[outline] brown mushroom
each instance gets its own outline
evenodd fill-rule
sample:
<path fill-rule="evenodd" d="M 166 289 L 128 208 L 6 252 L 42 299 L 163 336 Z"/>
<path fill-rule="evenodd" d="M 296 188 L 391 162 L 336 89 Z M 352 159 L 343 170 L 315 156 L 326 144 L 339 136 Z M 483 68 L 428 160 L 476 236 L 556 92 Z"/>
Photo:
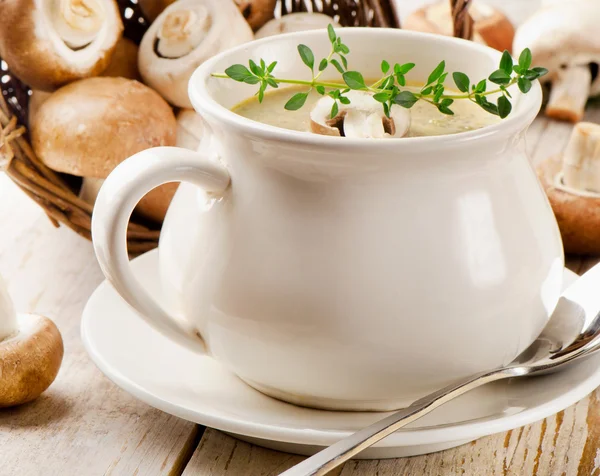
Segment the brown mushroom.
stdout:
<path fill-rule="evenodd" d="M 0 278 L 0 408 L 22 404 L 33 400 L 49 387 L 56 377 L 60 368 L 64 351 L 62 338 L 55 324 L 48 318 L 37 315 L 15 313 L 13 305 Z"/>
<path fill-rule="evenodd" d="M 549 69 L 549 74 L 543 77 L 542 81 L 551 83 L 551 91 L 545 112 L 547 116 L 576 123 L 583 118 L 585 106 L 589 97 L 600 93 L 600 79 L 597 74 L 600 58 L 600 41 L 597 34 L 597 29 L 600 22 L 600 3 L 595 0 L 581 0 L 574 4 L 567 2 L 560 2 L 544 7 L 518 28 L 514 41 L 514 49 L 519 52 L 526 47 L 531 49 L 534 64 Z M 593 72 L 597 75 L 594 79 Z"/>
<path fill-rule="evenodd" d="M 28 106 L 28 120 L 30 125 L 33 122 L 34 118 L 42 104 L 50 97 L 52 93 L 44 91 L 38 90 L 31 90 Z"/>
<path fill-rule="evenodd" d="M 327 28 L 330 24 L 335 28 L 341 27 L 333 18 L 327 15 L 319 13 L 299 12 L 285 15 L 279 18 L 272 19 L 256 32 L 255 38 L 258 39 L 279 34 L 293 32 Z"/>
<path fill-rule="evenodd" d="M 102 74 L 102 76 L 117 77 L 122 77 L 132 79 L 141 80 L 137 66 L 137 57 L 138 47 L 132 41 L 122 37 L 117 44 L 108 67 Z M 39 90 L 31 90 L 28 108 L 28 119 L 31 124 L 40 106 L 49 98 L 52 93 Z"/>
<path fill-rule="evenodd" d="M 177 124 L 171 108 L 155 91 L 136 81 L 120 78 L 99 77 L 81 80 L 70 84 L 53 93 L 40 107 L 31 125 L 32 144 L 37 155 L 49 167 L 57 171 L 84 177 L 83 196 L 92 203 L 95 198 L 93 191 L 99 187 L 99 179 L 105 179 L 115 167 L 129 156 L 151 147 L 175 145 Z M 157 222 L 162 221 L 177 184 L 166 184 L 149 193 L 138 205 L 137 212 Z"/>
<path fill-rule="evenodd" d="M 172 4 L 176 0 L 138 0 L 139 5 L 144 15 L 151 24 L 165 8 Z"/>
<path fill-rule="evenodd" d="M 110 62 L 107 68 L 102 74 L 102 76 L 113 77 L 121 77 L 141 81 L 141 77 L 139 73 L 137 65 L 138 49 L 137 45 L 127 38 L 121 38 L 121 39 L 116 46 Z"/>
<path fill-rule="evenodd" d="M 222 51 L 253 39 L 253 33 L 241 14 L 231 0 L 178 0 L 163 11 L 146 32 L 141 42 L 138 63 L 139 69 L 145 83 L 157 91 L 172 104 L 180 107 L 191 108 L 191 103 L 188 97 L 188 82 L 193 71 L 205 60 Z"/>
<path fill-rule="evenodd" d="M 600 254 L 600 125 L 582 122 L 575 126 L 568 145 L 561 158 L 554 157 L 546 160 L 537 167 L 537 173 L 546 192 L 556 217 L 561 233 L 565 252 L 580 254 Z"/>
<path fill-rule="evenodd" d="M 482 2 L 476 1 L 471 5 L 469 12 L 474 21 L 474 33 L 473 40 L 501 51 L 507 50 L 511 51 L 515 31 L 511 22 L 502 12 Z M 402 25 L 404 29 L 453 36 L 453 23 L 451 15 L 450 2 L 447 0 L 443 0 L 437 3 L 425 6 L 415 11 L 406 18 Z"/>
<path fill-rule="evenodd" d="M 13 73 L 32 88 L 47 91 L 51 91 L 65 84 L 82 78 L 99 75 L 108 65 L 113 51 L 122 33 L 123 27 L 118 8 L 114 0 L 57 0 L 53 1 L 21 0 L 3 0 L 0 9 L 0 55 L 9 65 Z"/>
<path fill-rule="evenodd" d="M 234 0 L 243 16 L 254 31 L 256 31 L 271 19 L 273 18 L 277 0 Z"/>

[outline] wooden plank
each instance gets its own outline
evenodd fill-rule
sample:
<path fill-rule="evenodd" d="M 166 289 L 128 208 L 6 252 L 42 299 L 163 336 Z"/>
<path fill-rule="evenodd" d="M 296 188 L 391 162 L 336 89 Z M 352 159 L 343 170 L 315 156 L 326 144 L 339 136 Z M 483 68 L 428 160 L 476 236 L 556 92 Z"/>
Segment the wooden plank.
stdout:
<path fill-rule="evenodd" d="M 531 156 L 533 164 L 536 165 L 547 158 L 555 156 L 562 153 L 566 145 L 572 130 L 573 125 L 566 123 L 554 121 L 549 121 L 544 129 L 535 147 L 531 152 Z"/>
<path fill-rule="evenodd" d="M 587 476 L 600 474 L 600 393 L 595 393 L 562 412 L 534 424 L 508 432 L 489 436 L 459 447 L 441 452 L 409 458 L 364 461 L 356 460 L 346 463 L 341 470 L 340 476 L 444 476 L 467 475 L 490 476 L 553 476 L 570 475 Z M 237 440 L 214 430 L 208 430 L 182 476 L 274 476 L 300 461 L 302 457 L 260 448 Z"/>
<path fill-rule="evenodd" d="M 365 461 L 351 461 L 344 466 L 340 476 L 364 476 L 368 475 L 389 476 L 411 475 L 436 476 L 471 474 L 496 476 L 571 475 L 600 475 L 600 408 L 598 392 L 566 410 L 537 423 L 505 433 L 489 436 L 463 446 L 445 451 L 411 458 Z M 207 430 L 206 434 L 183 474 L 187 476 L 197 475 L 242 476 L 267 476 L 276 475 L 303 459 L 301 457 L 264 449 L 240 441 L 213 430 Z"/>
<path fill-rule="evenodd" d="M 23 312 L 37 312 L 53 318 L 61 331 L 65 344 L 65 357 L 58 378 L 46 393 L 36 401 L 18 408 L 0 411 L 1 475 L 35 475 L 141 474 L 145 475 L 180 474 L 200 438 L 197 426 L 154 409 L 130 396 L 106 379 L 87 357 L 80 340 L 80 315 L 89 295 L 102 280 L 90 243 L 65 228 L 55 229 L 37 207 L 4 176 L 0 174 L 0 221 L 2 228 L 0 235 L 0 268 L 18 309 Z"/>
<path fill-rule="evenodd" d="M 263 448 L 243 442 L 215 430 L 207 429 L 201 442 L 183 473 L 183 476 L 205 476 L 212 475 L 235 476 L 275 476 L 303 460 L 305 457 L 280 452 Z M 340 475 L 341 468 L 328 473 L 332 476 Z"/>
<path fill-rule="evenodd" d="M 532 157 L 534 152 L 536 149 L 542 136 L 543 136 L 549 124 L 549 120 L 545 118 L 540 118 L 535 120 L 529 128 L 527 132 L 526 139 L 526 150 L 530 157 Z"/>
<path fill-rule="evenodd" d="M 490 476 L 534 476 L 587 475 L 598 474 L 594 468 L 594 459 L 600 439 L 596 427 L 600 408 L 596 393 L 564 411 L 537 423 L 505 433 L 489 436 L 451 450 L 417 457 L 392 460 L 370 461 L 354 461 L 347 464 L 340 476 L 359 476 L 376 474 L 380 476 L 400 476 L 407 475 L 434 476 L 467 475 Z M 586 437 L 594 435 L 586 441 Z"/>

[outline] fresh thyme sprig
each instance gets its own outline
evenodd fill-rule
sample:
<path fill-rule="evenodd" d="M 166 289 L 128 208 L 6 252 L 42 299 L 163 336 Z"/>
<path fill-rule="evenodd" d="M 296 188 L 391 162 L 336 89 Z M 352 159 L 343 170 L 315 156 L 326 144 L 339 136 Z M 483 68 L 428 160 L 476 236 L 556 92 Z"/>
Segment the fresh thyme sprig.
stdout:
<path fill-rule="evenodd" d="M 527 48 L 521 52 L 517 65 L 507 50 L 502 55 L 498 69 L 491 73 L 488 78 L 474 82 L 463 72 L 452 72 L 452 78 L 460 94 L 446 94 L 445 82 L 449 74 L 446 70 L 445 61 L 441 61 L 431 73 L 426 82 L 417 92 L 402 88 L 406 86 L 406 75 L 415 67 L 414 63 L 397 64 L 392 65 L 384 59 L 381 64 L 382 78 L 368 86 L 361 72 L 349 70 L 346 55 L 351 51 L 342 41 L 330 24 L 327 32 L 332 49 L 326 58 L 320 59 L 316 72 L 314 54 L 308 46 L 301 44 L 297 47 L 301 60 L 311 70 L 311 80 L 302 80 L 279 78 L 272 74 L 278 62 L 275 61 L 267 65 L 262 58 L 257 65 L 253 60 L 249 60 L 249 67 L 239 64 L 233 65 L 226 69 L 224 74 L 213 73 L 213 77 L 231 79 L 249 84 L 259 84 L 258 99 L 261 103 L 268 87 L 277 88 L 282 84 L 307 85 L 307 90 L 293 95 L 284 106 L 286 110 L 298 110 L 304 105 L 308 96 L 313 89 L 320 95 L 328 95 L 334 100 L 330 114 L 333 119 L 338 113 L 340 105 L 350 104 L 350 99 L 345 95 L 351 90 L 358 90 L 372 93 L 374 99 L 382 104 L 385 115 L 389 117 L 391 108 L 396 105 L 410 109 L 417 101 L 422 100 L 434 106 L 443 114 L 454 115 L 451 107 L 455 100 L 467 99 L 478 105 L 489 113 L 505 118 L 512 110 L 511 95 L 507 88 L 516 84 L 521 92 L 525 94 L 531 89 L 533 81 L 547 74 L 547 69 L 539 67 L 531 67 L 532 59 L 531 51 Z M 320 80 L 321 75 L 329 66 L 333 66 L 342 76 L 343 83 Z M 490 101 L 487 96 L 499 94 L 495 103 Z M 488 81 L 498 87 L 488 90 Z"/>

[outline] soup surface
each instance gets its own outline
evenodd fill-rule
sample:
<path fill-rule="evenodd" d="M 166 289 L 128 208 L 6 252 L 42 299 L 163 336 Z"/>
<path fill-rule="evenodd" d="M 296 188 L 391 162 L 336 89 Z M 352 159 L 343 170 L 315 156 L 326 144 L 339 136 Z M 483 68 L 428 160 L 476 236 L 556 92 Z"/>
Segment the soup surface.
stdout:
<path fill-rule="evenodd" d="M 466 100 L 456 100 L 451 107 L 454 112 L 453 116 L 441 114 L 433 105 L 419 100 L 411 109 L 411 124 L 406 136 L 432 136 L 458 133 L 481 128 L 499 121 L 498 117 L 486 112 L 473 102 Z M 310 132 L 310 112 L 317 101 L 321 97 L 315 90 L 310 94 L 303 108 L 296 111 L 290 111 L 283 109 L 286 103 L 294 93 L 306 91 L 306 86 L 299 87 L 295 86 L 273 90 L 266 93 L 262 103 L 254 96 L 235 106 L 232 111 L 240 115 L 265 124 L 298 131 Z M 446 94 L 461 94 L 457 92 L 446 88 Z M 406 87 L 407 90 L 419 91 L 419 87 Z"/>

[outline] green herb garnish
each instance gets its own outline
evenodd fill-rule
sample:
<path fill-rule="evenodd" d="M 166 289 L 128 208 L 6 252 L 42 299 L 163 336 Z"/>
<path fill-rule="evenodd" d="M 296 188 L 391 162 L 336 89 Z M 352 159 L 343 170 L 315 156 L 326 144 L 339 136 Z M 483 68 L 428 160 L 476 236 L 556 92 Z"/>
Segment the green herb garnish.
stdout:
<path fill-rule="evenodd" d="M 373 93 L 373 98 L 382 104 L 385 115 L 389 118 L 391 108 L 396 105 L 410 109 L 417 101 L 422 100 L 431 104 L 444 114 L 453 115 L 451 107 L 455 100 L 471 100 L 489 113 L 505 118 L 512 111 L 511 96 L 508 88 L 516 83 L 521 92 L 525 94 L 531 89 L 533 81 L 547 74 L 547 69 L 539 67 L 531 67 L 532 59 L 531 51 L 527 48 L 521 52 L 517 64 L 514 64 L 512 56 L 506 50 L 502 55 L 498 69 L 492 72 L 487 79 L 483 79 L 477 82 L 471 80 L 464 72 L 452 72 L 452 78 L 456 87 L 462 94 L 445 94 L 445 82 L 447 75 L 445 61 L 440 62 L 430 74 L 425 85 L 417 92 L 400 89 L 406 85 L 406 76 L 414 67 L 415 63 L 397 64 L 392 65 L 384 59 L 381 64 L 382 77 L 372 85 L 367 85 L 362 74 L 357 71 L 349 70 L 347 56 L 350 51 L 348 46 L 344 44 L 331 25 L 328 25 L 328 37 L 332 47 L 329 55 L 316 63 L 312 50 L 307 46 L 302 44 L 297 47 L 301 60 L 311 70 L 312 80 L 302 80 L 279 78 L 273 75 L 277 62 L 272 62 L 268 66 L 262 58 L 258 64 L 249 59 L 249 67 L 239 64 L 233 65 L 226 69 L 224 74 L 212 73 L 215 78 L 228 78 L 241 82 L 259 85 L 258 100 L 262 102 L 266 88 L 278 88 L 279 84 L 307 85 L 307 91 L 294 94 L 285 105 L 286 110 L 298 110 L 304 105 L 309 93 L 314 89 L 321 95 L 327 95 L 334 99 L 331 114 L 332 119 L 337 115 L 340 103 L 345 105 L 350 104 L 350 99 L 344 95 L 351 90 L 359 90 Z M 342 77 L 343 83 L 321 81 L 320 77 L 329 66 L 333 66 Z M 495 103 L 486 97 L 501 92 Z M 498 87 L 488 90 L 488 81 Z"/>

